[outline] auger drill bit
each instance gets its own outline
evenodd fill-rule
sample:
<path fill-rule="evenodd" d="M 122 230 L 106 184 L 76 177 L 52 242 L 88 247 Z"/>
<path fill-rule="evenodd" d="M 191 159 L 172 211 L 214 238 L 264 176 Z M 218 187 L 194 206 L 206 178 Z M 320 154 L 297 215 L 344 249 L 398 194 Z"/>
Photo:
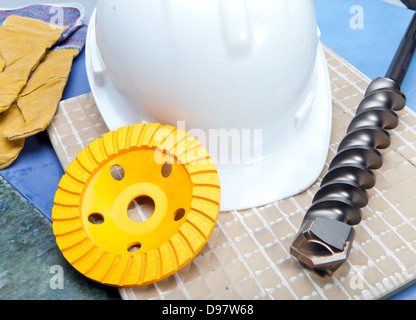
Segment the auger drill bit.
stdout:
<path fill-rule="evenodd" d="M 355 233 L 353 226 L 360 223 L 362 215 L 361 209 L 368 204 L 368 195 L 366 190 L 373 188 L 376 182 L 375 175 L 372 170 L 381 168 L 383 163 L 382 154 L 377 150 L 388 148 L 391 142 L 391 137 L 387 130 L 394 129 L 398 124 L 398 116 L 395 112 L 404 108 L 406 104 L 405 95 L 399 90 L 404 78 L 416 47 L 416 13 L 411 22 L 398 48 L 385 77 L 379 77 L 371 82 L 340 144 L 336 154 L 330 164 L 329 169 L 321 182 L 320 187 L 314 197 L 311 205 L 307 211 L 295 239 L 290 248 L 290 253 L 303 265 L 322 274 L 333 274 L 347 259 L 352 245 Z"/>

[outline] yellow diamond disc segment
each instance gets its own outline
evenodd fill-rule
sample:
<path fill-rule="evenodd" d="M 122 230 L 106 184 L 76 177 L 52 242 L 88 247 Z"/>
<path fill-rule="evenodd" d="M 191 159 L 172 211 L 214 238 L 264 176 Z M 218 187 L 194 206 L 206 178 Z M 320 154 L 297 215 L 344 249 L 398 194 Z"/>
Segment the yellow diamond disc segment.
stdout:
<path fill-rule="evenodd" d="M 194 138 L 185 132 L 172 127 L 153 123 L 147 125 L 142 123 L 106 133 L 103 137 L 94 141 L 76 157 L 68 167 L 58 186 L 52 211 L 53 229 L 57 243 L 64 256 L 79 272 L 96 281 L 109 285 L 127 287 L 146 285 L 170 276 L 191 261 L 206 243 L 216 223 L 220 205 L 220 185 L 216 167 L 205 148 Z M 152 216 L 139 218 L 129 214 L 131 206 L 139 203 L 144 198 L 152 209 Z"/>

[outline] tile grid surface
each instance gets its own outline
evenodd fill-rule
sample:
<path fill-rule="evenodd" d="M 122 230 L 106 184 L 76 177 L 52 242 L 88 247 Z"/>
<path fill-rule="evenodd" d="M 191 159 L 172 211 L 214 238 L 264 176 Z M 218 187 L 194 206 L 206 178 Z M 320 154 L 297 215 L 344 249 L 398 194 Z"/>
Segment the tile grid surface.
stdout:
<path fill-rule="evenodd" d="M 384 159 L 383 167 L 375 171 L 377 179 L 376 186 L 368 191 L 370 203 L 363 210 L 363 221 L 355 227 L 356 237 L 348 260 L 332 277 L 322 277 L 299 266 L 289 253 L 290 246 L 323 176 L 327 171 L 329 162 L 333 158 L 369 82 L 367 78 L 328 48 L 324 47 L 331 79 L 333 102 L 333 121 L 331 141 L 326 165 L 319 179 L 306 191 L 293 197 L 257 208 L 239 211 L 221 212 L 216 226 L 207 244 L 192 262 L 170 277 L 149 286 L 119 290 L 125 300 L 160 299 L 379 299 L 416 279 L 416 214 L 413 209 L 416 205 L 416 147 L 416 115 L 408 107 L 399 112 L 400 122 L 396 130 L 391 130 L 392 142 L 390 147 L 382 152 Z M 65 169 L 78 153 L 92 141 L 108 131 L 90 94 L 62 101 L 48 131 L 53 147 Z"/>

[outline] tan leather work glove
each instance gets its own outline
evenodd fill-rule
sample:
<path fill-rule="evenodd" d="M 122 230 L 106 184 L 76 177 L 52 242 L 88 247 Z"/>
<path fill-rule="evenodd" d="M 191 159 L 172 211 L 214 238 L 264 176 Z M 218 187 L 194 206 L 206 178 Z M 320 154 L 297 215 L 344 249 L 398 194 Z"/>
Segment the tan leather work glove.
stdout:
<path fill-rule="evenodd" d="M 21 90 L 25 86 L 32 71 L 36 68 L 48 49 L 52 47 L 61 37 L 62 33 L 67 27 L 54 25 L 35 19 L 12 15 L 5 20 L 0 28 L 0 55 L 1 59 L 0 64 L 0 113 L 6 111 L 16 99 Z"/>
<path fill-rule="evenodd" d="M 5 127 L 3 131 L 3 137 L 9 140 L 17 140 L 31 136 L 46 129 L 52 120 L 60 101 L 72 67 L 73 60 L 84 47 L 86 37 L 87 27 L 84 25 L 72 33 L 70 37 L 63 42 L 51 49 L 33 72 L 25 87 L 19 95 L 15 103 L 20 111 L 20 116 L 18 116 Z"/>
<path fill-rule="evenodd" d="M 22 148 L 24 139 L 46 129 L 50 123 L 56 111 L 60 101 L 70 73 L 73 61 L 85 44 L 87 26 L 81 26 L 78 30 L 71 35 L 66 41 L 49 51 L 33 72 L 26 85 L 19 95 L 17 99 L 7 111 L 0 114 L 0 119 L 1 123 L 0 130 L 1 135 L 0 140 L 0 169 L 5 168 L 14 161 Z"/>
<path fill-rule="evenodd" d="M 10 119 L 10 122 L 4 127 L 3 134 L 4 138 L 10 140 L 18 140 L 29 137 L 44 130 L 50 123 L 56 111 L 68 79 L 74 57 L 80 52 L 75 49 L 66 49 L 62 50 L 50 51 L 41 62 L 33 73 L 26 86 L 19 95 L 14 105 L 20 112 L 16 114 L 14 119 Z"/>
<path fill-rule="evenodd" d="M 84 18 L 84 11 L 83 6 L 72 2 L 71 7 L 56 5 L 31 5 L 27 7 L 8 9 L 0 12 L 0 148 L 0 169 L 7 167 L 15 160 L 23 147 L 25 138 L 45 129 L 52 119 L 60 100 L 69 75 L 74 57 L 80 52 L 84 46 L 87 26 L 81 26 Z"/>
<path fill-rule="evenodd" d="M 23 148 L 25 139 L 21 139 L 13 141 L 10 141 L 6 139 L 0 134 L 0 169 L 3 169 L 9 166 L 18 156 Z M 14 105 L 0 115 L 0 132 L 2 132 L 5 126 L 15 119 L 20 116 L 20 110 Z"/>

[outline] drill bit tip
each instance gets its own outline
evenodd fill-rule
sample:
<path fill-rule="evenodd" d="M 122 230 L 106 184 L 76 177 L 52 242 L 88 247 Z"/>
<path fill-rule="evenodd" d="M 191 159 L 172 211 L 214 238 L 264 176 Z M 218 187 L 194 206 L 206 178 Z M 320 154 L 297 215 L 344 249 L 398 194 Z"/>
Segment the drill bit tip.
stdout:
<path fill-rule="evenodd" d="M 345 223 L 337 220 L 317 217 L 313 219 L 305 221 L 290 249 L 290 253 L 303 265 L 321 274 L 327 274 L 331 275 L 347 260 L 355 233 L 353 227 Z"/>

